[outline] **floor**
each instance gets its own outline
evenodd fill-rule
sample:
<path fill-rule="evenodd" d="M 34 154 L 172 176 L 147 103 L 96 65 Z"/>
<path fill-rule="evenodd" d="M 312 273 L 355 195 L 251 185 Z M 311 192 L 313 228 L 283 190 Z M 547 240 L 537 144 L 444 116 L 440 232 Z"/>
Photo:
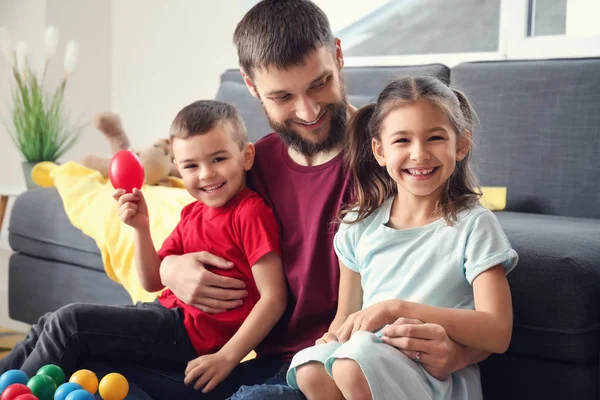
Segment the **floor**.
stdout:
<path fill-rule="evenodd" d="M 6 329 L 4 328 L 0 328 L 0 359 L 4 357 L 13 347 L 17 343 L 23 340 L 24 334 Z"/>

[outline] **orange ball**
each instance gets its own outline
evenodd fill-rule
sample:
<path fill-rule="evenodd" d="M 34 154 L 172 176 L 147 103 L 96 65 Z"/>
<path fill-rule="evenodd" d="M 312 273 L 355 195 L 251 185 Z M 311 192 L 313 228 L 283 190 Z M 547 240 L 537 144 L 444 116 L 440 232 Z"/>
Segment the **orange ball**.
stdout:
<path fill-rule="evenodd" d="M 98 387 L 98 379 L 95 373 L 89 370 L 83 369 L 77 371 L 73 374 L 69 380 L 69 382 L 77 383 L 81 385 L 83 389 L 93 394 L 97 393 Z"/>
<path fill-rule="evenodd" d="M 118 373 L 110 373 L 105 376 L 100 382 L 99 388 L 99 392 L 103 400 L 123 400 L 127 395 L 129 391 L 129 385 L 127 379 L 122 375 Z"/>

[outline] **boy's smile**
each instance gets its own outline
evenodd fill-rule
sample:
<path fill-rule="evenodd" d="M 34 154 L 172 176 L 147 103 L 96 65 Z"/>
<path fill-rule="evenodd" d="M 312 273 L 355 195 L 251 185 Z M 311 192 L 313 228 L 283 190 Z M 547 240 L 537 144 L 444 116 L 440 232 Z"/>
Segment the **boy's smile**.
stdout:
<path fill-rule="evenodd" d="M 247 144 L 240 150 L 239 145 L 232 137 L 228 130 L 234 129 L 234 124 L 226 122 L 217 124 L 209 132 L 194 135 L 187 139 L 175 138 L 173 142 L 173 151 L 177 167 L 181 174 L 188 192 L 198 200 L 210 207 L 222 207 L 237 194 L 246 187 L 245 173 L 251 168 L 254 158 L 254 149 L 252 144 Z"/>

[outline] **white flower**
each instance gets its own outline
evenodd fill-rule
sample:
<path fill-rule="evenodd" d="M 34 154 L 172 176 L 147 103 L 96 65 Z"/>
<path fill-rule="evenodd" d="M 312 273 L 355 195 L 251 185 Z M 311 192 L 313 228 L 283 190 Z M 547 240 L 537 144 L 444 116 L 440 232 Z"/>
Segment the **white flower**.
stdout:
<path fill-rule="evenodd" d="M 64 69 L 67 76 L 71 74 L 74 70 L 76 66 L 78 59 L 78 47 L 79 47 L 77 42 L 71 39 L 67 44 L 65 55 L 64 64 Z"/>
<path fill-rule="evenodd" d="M 20 76 L 25 79 L 27 71 L 27 58 L 29 51 L 27 43 L 24 41 L 18 41 L 16 47 L 16 64 L 17 70 Z"/>
<path fill-rule="evenodd" d="M 12 47 L 12 43 L 7 29 L 3 27 L 0 27 L 0 51 L 4 54 L 11 64 L 11 67 L 14 63 L 14 52 Z"/>
<path fill-rule="evenodd" d="M 49 26 L 46 28 L 45 37 L 46 55 L 46 59 L 48 59 L 55 55 L 57 50 L 59 38 L 59 34 L 58 29 L 53 26 Z"/>

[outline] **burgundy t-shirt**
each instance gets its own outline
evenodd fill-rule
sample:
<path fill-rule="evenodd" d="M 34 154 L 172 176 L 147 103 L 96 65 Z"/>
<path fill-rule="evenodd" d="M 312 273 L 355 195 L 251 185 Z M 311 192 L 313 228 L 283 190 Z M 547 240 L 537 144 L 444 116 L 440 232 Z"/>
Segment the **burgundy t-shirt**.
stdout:
<path fill-rule="evenodd" d="M 311 346 L 328 328 L 336 313 L 339 281 L 339 265 L 333 246 L 333 238 L 338 226 L 335 222 L 340 207 L 349 201 L 350 195 L 349 177 L 343 165 L 343 153 L 324 164 L 310 167 L 298 165 L 290 158 L 287 148 L 276 133 L 271 133 L 256 143 L 256 156 L 255 163 L 249 175 L 249 185 L 259 193 L 273 209 L 278 220 L 281 231 L 281 248 L 282 260 L 290 292 L 287 311 L 271 333 L 256 350 L 259 356 L 277 356 L 289 360 L 301 349 Z"/>

